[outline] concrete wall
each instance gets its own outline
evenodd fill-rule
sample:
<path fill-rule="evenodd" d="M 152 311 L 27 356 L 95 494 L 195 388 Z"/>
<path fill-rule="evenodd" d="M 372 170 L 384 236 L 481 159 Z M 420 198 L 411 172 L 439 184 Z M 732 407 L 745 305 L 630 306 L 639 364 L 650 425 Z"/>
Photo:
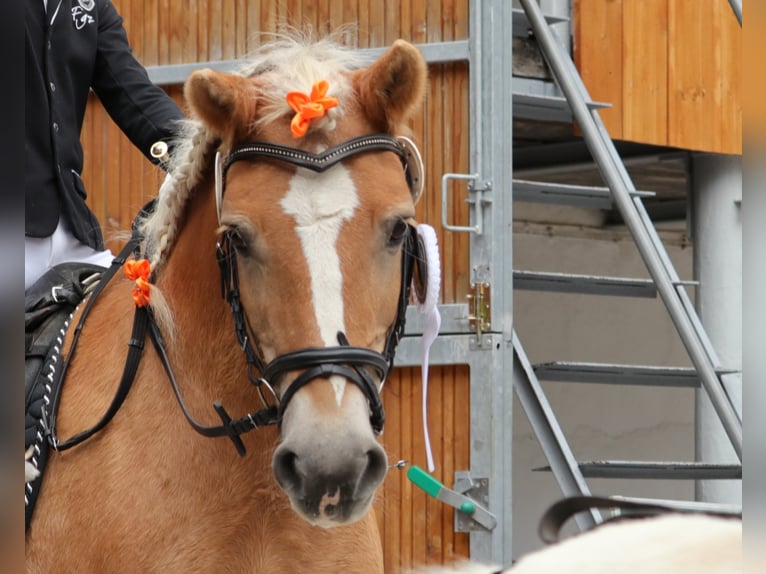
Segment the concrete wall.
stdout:
<path fill-rule="evenodd" d="M 514 326 L 532 363 L 560 360 L 674 366 L 689 366 L 689 361 L 660 300 L 521 291 L 514 292 Z M 668 389 L 572 383 L 542 382 L 577 460 L 643 460 L 694 461 L 694 391 L 690 389 Z M 587 225 L 588 218 L 597 217 L 596 213 L 569 211 L 566 219 L 576 225 L 549 224 L 560 213 L 519 204 L 514 213 L 525 220 L 515 222 L 514 269 L 635 277 L 649 277 L 634 245 L 624 229 L 601 229 Z M 514 407 L 513 474 L 513 516 L 514 558 L 540 546 L 536 527 L 543 511 L 562 495 L 551 473 L 532 471 L 548 464 L 517 400 Z M 654 481 L 589 479 L 593 494 L 612 494 L 692 500 L 695 494 L 692 481 Z M 683 221 L 660 233 L 682 280 L 692 278 L 692 250 L 685 238 Z M 573 524 L 564 532 L 575 532 Z"/>

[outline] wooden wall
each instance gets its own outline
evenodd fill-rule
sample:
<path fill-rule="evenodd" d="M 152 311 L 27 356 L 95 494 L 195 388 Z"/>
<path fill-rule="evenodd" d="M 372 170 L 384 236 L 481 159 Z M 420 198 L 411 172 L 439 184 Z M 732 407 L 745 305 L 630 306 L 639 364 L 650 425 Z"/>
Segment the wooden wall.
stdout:
<path fill-rule="evenodd" d="M 612 138 L 719 153 L 742 154 L 742 36 L 740 27 L 728 3 L 722 0 L 574 0 L 574 57 L 592 99 L 611 103 L 613 108 L 599 112 Z"/>
<path fill-rule="evenodd" d="M 323 33 L 351 23 L 345 35 L 359 47 L 382 47 L 401 37 L 415 43 L 438 42 L 468 37 L 468 0 L 288 0 L 274 1 L 236 0 L 113 0 L 123 17 L 135 55 L 147 66 L 240 58 L 259 44 L 258 32 L 274 31 L 281 22 L 302 28 L 306 24 Z M 421 113 L 412 126 L 427 165 L 427 190 L 417 209 L 418 220 L 433 223 L 439 236 L 444 276 L 442 294 L 443 302 L 464 302 L 468 287 L 468 242 L 465 234 L 444 234 L 441 228 L 440 175 L 447 171 L 468 172 L 468 77 L 466 64 L 431 65 L 427 95 Z M 115 251 L 122 245 L 133 217 L 144 203 L 156 195 L 162 176 L 126 139 L 92 95 L 82 135 L 85 154 L 84 180 L 89 194 L 88 201 L 101 222 L 108 245 Z M 468 553 L 468 535 L 454 533 L 452 509 L 430 498 L 407 482 L 404 470 L 391 470 L 376 506 L 383 539 L 387 573 L 422 564 L 437 564 Z M 430 432 L 437 466 L 436 477 L 451 485 L 455 470 L 469 469 L 469 379 L 467 366 L 432 368 L 429 389 Z M 426 467 L 422 429 L 420 369 L 396 369 L 383 392 L 388 418 L 383 440 L 392 462 L 402 459 Z M 455 201 L 450 220 L 465 226 L 469 221 L 465 204 Z M 183 106 L 181 86 L 170 86 L 165 88 Z"/>

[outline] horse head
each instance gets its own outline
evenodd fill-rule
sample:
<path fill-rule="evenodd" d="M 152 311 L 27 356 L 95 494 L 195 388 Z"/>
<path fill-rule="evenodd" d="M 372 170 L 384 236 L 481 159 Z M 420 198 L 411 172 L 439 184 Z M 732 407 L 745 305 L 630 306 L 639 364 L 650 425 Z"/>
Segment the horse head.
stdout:
<path fill-rule="evenodd" d="M 217 251 L 225 294 L 233 311 L 236 336 L 230 331 L 230 345 L 245 348 L 251 381 L 277 410 L 281 439 L 272 459 L 273 474 L 297 513 L 313 524 L 329 527 L 355 521 L 366 513 L 387 471 L 387 457 L 376 438 L 384 421 L 379 392 L 390 367 L 401 330 L 410 282 L 414 208 L 422 189 L 420 157 L 406 136 L 407 123 L 423 98 L 427 66 L 416 48 L 400 40 L 368 67 L 363 67 L 354 53 L 329 44 L 304 45 L 290 41 L 266 51 L 240 72 L 226 75 L 209 69 L 194 72 L 185 83 L 185 96 L 207 147 L 198 162 L 216 198 L 214 210 L 217 221 Z M 170 241 L 158 241 L 153 263 L 158 264 Z"/>

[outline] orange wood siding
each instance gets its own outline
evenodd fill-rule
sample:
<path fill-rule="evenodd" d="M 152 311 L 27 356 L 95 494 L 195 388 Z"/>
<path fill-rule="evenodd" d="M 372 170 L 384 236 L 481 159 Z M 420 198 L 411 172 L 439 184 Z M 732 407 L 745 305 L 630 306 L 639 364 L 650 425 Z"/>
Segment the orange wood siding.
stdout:
<path fill-rule="evenodd" d="M 600 114 L 612 138 L 617 139 L 622 138 L 622 85 L 623 63 L 620 38 L 622 37 L 623 13 L 623 5 L 621 0 L 574 0 L 573 12 L 579 16 L 574 18 L 573 27 L 574 44 L 573 57 L 592 99 L 596 101 L 612 104 L 611 108 L 603 109 Z"/>
<path fill-rule="evenodd" d="M 612 138 L 711 152 L 740 154 L 742 150 L 742 37 L 741 30 L 728 3 L 714 0 L 575 0 L 574 17 L 574 58 L 593 100 L 612 102 L 613 108 L 600 114 Z"/>
<path fill-rule="evenodd" d="M 246 0 L 113 0 L 122 15 L 136 57 L 147 66 L 231 59 L 244 56 L 259 44 L 258 32 L 276 31 L 279 21 L 296 26 L 310 25 L 321 34 L 350 23 L 346 35 L 360 47 L 382 47 L 401 37 L 417 44 L 468 38 L 468 0 L 333 0 L 322 2 L 303 0 L 258 1 Z M 467 172 L 469 163 L 468 102 L 468 68 L 466 63 L 430 65 L 427 95 L 420 114 L 411 126 L 426 163 L 426 193 L 417 208 L 417 219 L 435 226 L 442 253 L 443 302 L 464 302 L 468 289 L 468 236 L 444 232 L 441 228 L 440 176 L 445 172 Z M 132 220 L 142 205 L 155 196 L 164 174 L 142 156 L 112 122 L 95 96 L 91 96 L 82 135 L 85 157 L 84 180 L 89 193 L 88 202 L 100 220 L 109 247 L 114 251 L 123 245 Z M 412 487 L 403 470 L 391 469 L 376 506 L 384 547 L 386 572 L 394 573 L 421 565 L 447 563 L 455 556 L 468 556 L 469 535 L 453 533 L 453 510 Z M 469 374 L 466 366 L 431 368 L 429 391 L 430 434 L 437 466 L 434 476 L 451 486 L 455 470 L 469 469 Z M 426 467 L 422 430 L 420 368 L 395 370 L 383 390 L 388 422 L 382 439 L 392 463 L 401 459 Z M 451 205 L 450 221 L 463 226 L 468 224 L 467 204 L 457 201 Z M 167 90 L 183 108 L 182 86 L 169 86 Z"/>
<path fill-rule="evenodd" d="M 645 0 L 641 2 L 629 1 L 623 5 L 623 36 L 622 51 L 623 63 L 622 92 L 622 124 L 623 136 L 629 133 L 629 139 L 663 145 L 667 144 L 668 106 L 667 84 L 668 60 L 667 42 L 668 28 L 667 0 Z M 646 50 L 644 46 L 652 46 L 652 50 Z"/>
<path fill-rule="evenodd" d="M 391 469 L 376 505 L 377 517 L 383 541 L 386 571 L 392 573 L 415 566 L 426 564 L 432 565 L 452 562 L 456 556 L 468 556 L 468 535 L 453 533 L 454 514 L 451 508 L 428 496 L 409 482 L 405 470 Z M 429 429 L 436 465 L 434 476 L 446 484 L 452 484 L 455 471 L 469 468 L 469 375 L 467 366 L 432 368 L 429 386 Z M 382 439 L 391 464 L 404 459 L 425 469 L 426 463 L 421 414 L 421 400 L 422 388 L 419 368 L 396 369 L 385 385 L 383 395 L 387 413 L 386 429 Z"/>

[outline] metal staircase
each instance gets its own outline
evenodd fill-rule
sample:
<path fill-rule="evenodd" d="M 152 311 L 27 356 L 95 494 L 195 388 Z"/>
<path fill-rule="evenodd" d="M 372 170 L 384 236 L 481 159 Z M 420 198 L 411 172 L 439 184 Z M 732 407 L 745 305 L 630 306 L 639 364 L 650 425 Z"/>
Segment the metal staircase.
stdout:
<path fill-rule="evenodd" d="M 573 62 L 555 37 L 536 0 L 520 0 L 529 27 L 582 133 L 585 142 L 608 187 L 600 188 L 513 180 L 514 200 L 547 202 L 588 207 L 616 207 L 633 238 L 652 280 L 520 271 L 514 271 L 514 289 L 641 297 L 661 297 L 694 368 L 678 368 L 562 362 L 532 366 L 517 335 L 513 334 L 513 381 L 515 391 L 564 495 L 591 494 L 585 478 L 603 478 L 738 479 L 742 474 L 741 464 L 617 461 L 577 462 L 540 384 L 540 380 L 636 385 L 700 387 L 707 393 L 740 462 L 742 455 L 742 430 L 741 415 L 727 388 L 726 375 L 733 373 L 721 365 L 685 288 L 691 283 L 680 280 L 642 202 L 651 192 L 637 191 L 598 114 L 599 104 L 592 102 Z M 581 531 L 591 527 L 603 520 L 597 509 L 574 517 Z M 709 503 L 678 503 L 679 508 L 707 508 Z"/>

